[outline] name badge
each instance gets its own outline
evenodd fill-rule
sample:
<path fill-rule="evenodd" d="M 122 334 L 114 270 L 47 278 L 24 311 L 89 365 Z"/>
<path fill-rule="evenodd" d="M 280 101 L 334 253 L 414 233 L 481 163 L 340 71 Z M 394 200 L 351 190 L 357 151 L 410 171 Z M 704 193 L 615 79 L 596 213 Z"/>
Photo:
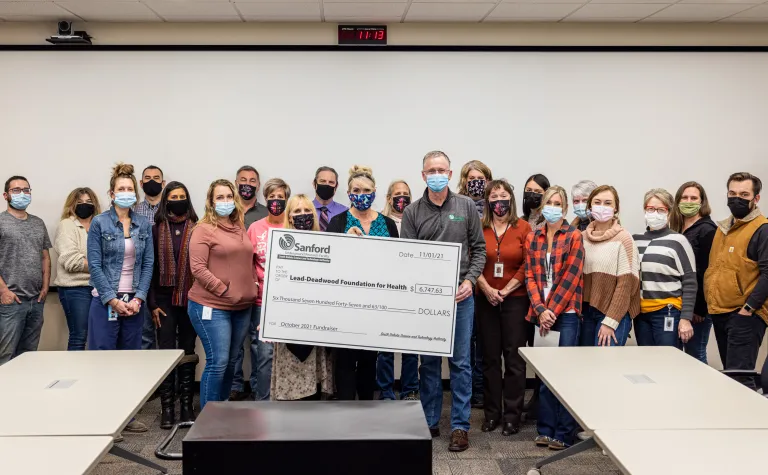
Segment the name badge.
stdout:
<path fill-rule="evenodd" d="M 665 332 L 670 331 L 670 332 L 674 330 L 674 317 L 670 316 L 666 316 L 664 322 L 664 330 Z"/>
<path fill-rule="evenodd" d="M 117 321 L 118 319 L 118 315 L 116 311 L 110 306 L 108 306 L 108 321 Z"/>
<path fill-rule="evenodd" d="M 503 263 L 495 263 L 494 268 L 494 276 L 495 278 L 499 278 L 503 277 L 503 271 L 504 267 Z"/>
<path fill-rule="evenodd" d="M 730 247 L 729 249 L 729 253 L 733 253 L 734 251 L 734 247 Z"/>

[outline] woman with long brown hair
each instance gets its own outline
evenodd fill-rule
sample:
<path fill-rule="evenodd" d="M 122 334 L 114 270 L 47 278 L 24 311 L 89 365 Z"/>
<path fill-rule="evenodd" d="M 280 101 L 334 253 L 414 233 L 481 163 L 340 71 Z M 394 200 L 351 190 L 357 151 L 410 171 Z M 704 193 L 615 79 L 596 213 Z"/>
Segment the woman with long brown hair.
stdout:
<path fill-rule="evenodd" d="M 460 179 L 457 193 L 471 198 L 475 203 L 478 212 L 482 217 L 484 209 L 486 184 L 493 180 L 491 169 L 485 164 L 478 160 L 473 160 L 468 162 L 461 168 Z"/>
<path fill-rule="evenodd" d="M 257 277 L 253 264 L 253 248 L 244 228 L 244 209 L 234 185 L 227 180 L 220 179 L 211 183 L 207 192 L 204 215 L 192 232 L 189 245 L 190 267 L 194 282 L 188 294 L 188 311 L 192 324 L 204 347 L 206 355 L 206 363 L 200 385 L 200 404 L 201 410 L 208 401 L 223 401 L 229 395 L 232 384 L 236 359 L 246 337 L 250 320 L 251 307 L 257 299 Z"/>
<path fill-rule="evenodd" d="M 71 191 L 66 200 L 54 244 L 57 255 L 57 272 L 54 284 L 57 288 L 59 297 L 65 316 L 69 332 L 67 350 L 85 350 L 87 335 L 89 309 L 92 298 L 87 255 L 87 238 L 93 217 L 101 213 L 98 198 L 91 188 L 81 187 Z"/>
<path fill-rule="evenodd" d="M 718 225 L 710 218 L 711 210 L 707 196 L 703 186 L 694 181 L 689 181 L 680 186 L 675 196 L 674 206 L 670 218 L 670 228 L 674 231 L 681 233 L 687 238 L 694 252 L 698 290 L 693 315 L 693 337 L 682 345 L 685 352 L 706 364 L 707 360 L 707 347 L 712 325 L 712 321 L 708 313 L 704 290 L 704 276 L 709 264 L 709 255 Z"/>

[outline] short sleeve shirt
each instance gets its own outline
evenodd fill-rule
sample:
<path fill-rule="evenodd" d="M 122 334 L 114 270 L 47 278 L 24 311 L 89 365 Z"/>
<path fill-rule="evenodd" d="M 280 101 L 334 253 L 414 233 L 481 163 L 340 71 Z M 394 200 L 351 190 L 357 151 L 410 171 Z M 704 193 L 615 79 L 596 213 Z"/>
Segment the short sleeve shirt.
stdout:
<path fill-rule="evenodd" d="M 0 274 L 11 292 L 15 293 L 19 298 L 30 299 L 38 297 L 42 289 L 43 282 L 42 261 L 42 252 L 52 247 L 45 223 L 39 218 L 29 214 L 26 220 L 18 219 L 6 211 L 0 214 Z"/>

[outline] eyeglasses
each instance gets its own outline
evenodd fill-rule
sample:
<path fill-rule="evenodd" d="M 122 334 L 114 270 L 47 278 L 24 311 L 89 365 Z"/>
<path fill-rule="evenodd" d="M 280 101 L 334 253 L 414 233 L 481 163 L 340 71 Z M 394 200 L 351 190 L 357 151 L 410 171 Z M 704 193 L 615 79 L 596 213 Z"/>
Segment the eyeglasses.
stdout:
<path fill-rule="evenodd" d="M 9 188 L 9 193 L 14 194 L 19 194 L 23 192 L 25 194 L 30 194 L 32 190 L 31 188 L 11 188 L 10 190 Z"/>
<path fill-rule="evenodd" d="M 646 213 L 657 213 L 660 215 L 667 215 L 669 211 L 667 208 L 663 207 L 656 208 L 654 207 L 646 207 L 645 210 Z"/>
<path fill-rule="evenodd" d="M 450 171 L 446 169 L 432 169 L 428 170 L 424 170 L 423 173 L 426 175 L 445 174 L 446 174 Z"/>

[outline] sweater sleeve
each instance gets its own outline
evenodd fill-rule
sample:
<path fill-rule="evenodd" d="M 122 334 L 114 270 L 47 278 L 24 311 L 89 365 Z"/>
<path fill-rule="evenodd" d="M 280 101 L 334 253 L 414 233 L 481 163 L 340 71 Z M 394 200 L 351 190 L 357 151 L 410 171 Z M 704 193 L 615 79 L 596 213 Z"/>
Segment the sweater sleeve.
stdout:
<path fill-rule="evenodd" d="M 343 212 L 333 217 L 330 221 L 326 229 L 326 232 L 331 233 L 344 233 L 347 221 L 347 212 Z"/>
<path fill-rule="evenodd" d="M 70 219 L 66 219 L 61 221 L 56 233 L 55 242 L 55 249 L 58 256 L 58 260 L 66 271 L 70 273 L 83 272 L 86 255 L 80 251 L 78 240 L 78 229 Z"/>
<path fill-rule="evenodd" d="M 208 264 L 212 239 L 211 231 L 203 227 L 198 226 L 192 233 L 189 246 L 190 264 L 191 272 L 194 278 L 208 291 L 219 297 L 223 296 L 229 286 L 208 270 Z"/>
<path fill-rule="evenodd" d="M 529 233 L 525 242 L 525 248 L 527 251 L 527 255 L 525 267 L 526 276 L 525 279 L 525 284 L 531 305 L 536 315 L 540 315 L 547 309 L 543 303 L 540 290 L 536 280 L 535 271 L 536 267 L 535 256 L 535 252 L 531 252 L 531 247 L 533 244 L 534 233 Z"/>
<path fill-rule="evenodd" d="M 617 258 L 617 284 L 606 312 L 606 318 L 601 322 L 615 330 L 630 308 L 630 303 L 634 294 L 638 294 L 640 289 L 639 272 L 639 255 L 637 247 L 630 234 L 626 232 L 622 232 L 621 237 L 621 244 Z"/>
<path fill-rule="evenodd" d="M 389 235 L 392 238 L 399 238 L 399 234 L 398 230 L 397 225 L 394 220 L 388 217 L 384 216 L 385 222 L 387 226 Z"/>
<path fill-rule="evenodd" d="M 404 239 L 418 239 L 414 218 L 414 214 L 412 207 L 420 205 L 417 203 L 405 208 L 401 222 L 400 229 L 400 237 Z"/>
<path fill-rule="evenodd" d="M 147 305 L 150 310 L 154 310 L 158 308 L 156 297 L 157 291 L 159 287 L 159 261 L 158 254 L 159 256 L 158 245 L 158 224 L 152 225 L 152 230 L 154 254 L 155 257 L 153 265 L 153 273 L 147 300 Z"/>
<path fill-rule="evenodd" d="M 697 293 L 698 284 L 693 250 L 687 239 L 679 234 L 683 252 L 677 257 L 681 267 L 679 271 L 682 277 L 682 301 L 681 318 L 688 320 L 692 320 Z"/>
<path fill-rule="evenodd" d="M 520 266 L 513 276 L 513 279 L 518 280 L 521 284 L 525 285 L 526 269 L 527 254 L 528 249 L 526 245 L 528 235 L 532 232 L 529 224 L 521 219 L 518 222 L 518 231 L 521 235 L 522 247 L 522 260 Z"/>

